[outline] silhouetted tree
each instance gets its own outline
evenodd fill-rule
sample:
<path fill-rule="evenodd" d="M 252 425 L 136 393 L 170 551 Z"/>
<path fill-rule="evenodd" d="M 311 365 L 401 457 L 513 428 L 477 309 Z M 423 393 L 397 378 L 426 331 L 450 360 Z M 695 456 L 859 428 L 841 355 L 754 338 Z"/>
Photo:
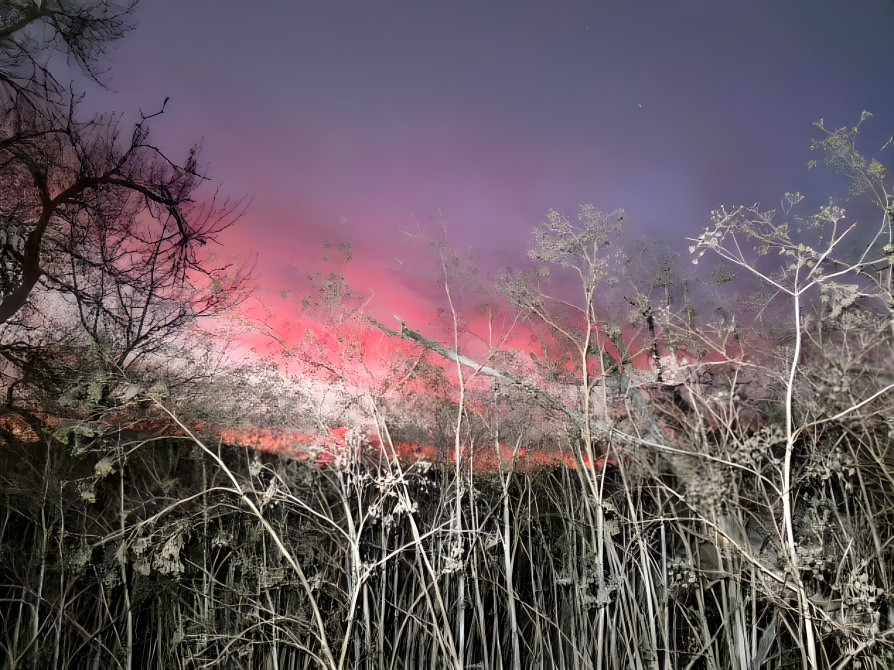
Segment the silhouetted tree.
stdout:
<path fill-rule="evenodd" d="M 0 12 L 0 218 L 0 325 L 4 325 L 0 353 L 26 379 L 26 369 L 38 359 L 38 338 L 46 354 L 46 333 L 36 339 L 33 329 L 50 315 L 75 317 L 82 327 L 77 335 L 66 332 L 66 344 L 90 347 L 103 377 L 135 367 L 176 340 L 176 335 L 201 316 L 215 314 L 243 298 L 247 272 L 216 263 L 205 249 L 239 215 L 239 204 L 219 200 L 215 194 L 207 204 L 196 195 L 205 180 L 198 163 L 198 146 L 192 147 L 182 163 L 172 160 L 150 141 L 149 121 L 165 110 L 145 116 L 127 133 L 114 116 L 99 116 L 79 121 L 75 94 L 67 92 L 49 66 L 51 53 L 60 52 L 100 84 L 100 64 L 106 45 L 129 31 L 134 3 L 119 6 L 105 0 L 74 2 L 58 1 L 5 3 Z M 36 302 L 36 293 L 58 296 Z M 99 395 L 106 398 L 108 386 Z"/>

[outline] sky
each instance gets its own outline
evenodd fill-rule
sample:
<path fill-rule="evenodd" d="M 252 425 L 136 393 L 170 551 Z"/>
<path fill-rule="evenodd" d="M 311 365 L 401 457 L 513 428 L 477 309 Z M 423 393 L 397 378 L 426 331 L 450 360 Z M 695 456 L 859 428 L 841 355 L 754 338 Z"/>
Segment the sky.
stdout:
<path fill-rule="evenodd" d="M 761 202 L 772 208 L 787 190 L 815 194 L 821 203 L 835 183 L 828 175 L 806 170 L 813 122 L 822 117 L 831 128 L 855 123 L 865 108 L 876 115 L 866 126 L 866 151 L 873 154 L 894 131 L 894 3 L 889 0 L 756 0 L 428 1 L 144 0 L 137 8 L 138 27 L 109 50 L 108 91 L 90 89 L 85 108 L 120 112 L 127 120 L 156 110 L 170 96 L 165 114 L 153 123 L 154 138 L 175 160 L 194 142 L 201 141 L 208 176 L 229 195 L 249 201 L 245 216 L 222 239 L 221 256 L 255 255 L 258 301 L 277 313 L 291 309 L 277 297 L 288 288 L 300 294 L 325 242 L 348 242 L 354 251 L 347 275 L 357 287 L 377 290 L 370 309 L 422 319 L 444 301 L 434 256 L 407 232 L 421 228 L 431 234 L 443 223 L 460 255 L 476 254 L 485 277 L 523 264 L 532 229 L 553 208 L 572 212 L 583 202 L 606 211 L 624 207 L 630 227 L 685 253 L 685 237 L 699 235 L 716 205 Z M 878 157 L 894 165 L 891 148 Z"/>

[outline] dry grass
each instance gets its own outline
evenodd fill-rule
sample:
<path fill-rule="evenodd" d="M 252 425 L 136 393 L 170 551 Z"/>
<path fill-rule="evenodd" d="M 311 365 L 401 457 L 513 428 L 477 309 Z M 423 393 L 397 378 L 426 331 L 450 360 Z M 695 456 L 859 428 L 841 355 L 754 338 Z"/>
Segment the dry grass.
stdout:
<path fill-rule="evenodd" d="M 126 441 L 117 433 L 76 442 L 46 438 L 43 451 L 4 435 L 0 635 L 8 668 L 82 667 L 430 668 L 719 668 L 802 667 L 798 583 L 788 572 L 778 487 L 785 437 L 773 421 L 756 433 L 742 434 L 733 415 L 719 415 L 716 403 L 693 394 L 690 409 L 675 414 L 689 438 L 674 455 L 617 445 L 619 468 L 609 471 L 558 469 L 474 475 L 466 461 L 458 468 L 383 461 L 357 440 L 346 461 L 328 469 L 225 447 L 210 448 L 189 437 Z M 798 442 L 795 457 L 799 581 L 807 595 L 821 667 L 891 667 L 892 497 L 889 424 L 873 414 L 826 424 Z"/>

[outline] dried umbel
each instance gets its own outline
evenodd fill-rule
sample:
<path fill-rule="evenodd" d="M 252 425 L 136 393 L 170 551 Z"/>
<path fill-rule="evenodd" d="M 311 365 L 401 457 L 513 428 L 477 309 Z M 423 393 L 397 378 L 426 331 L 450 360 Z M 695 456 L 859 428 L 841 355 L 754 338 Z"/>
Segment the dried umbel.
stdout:
<path fill-rule="evenodd" d="M 883 248 L 883 252 L 888 260 L 890 265 L 894 266 L 894 244 L 886 244 Z"/>

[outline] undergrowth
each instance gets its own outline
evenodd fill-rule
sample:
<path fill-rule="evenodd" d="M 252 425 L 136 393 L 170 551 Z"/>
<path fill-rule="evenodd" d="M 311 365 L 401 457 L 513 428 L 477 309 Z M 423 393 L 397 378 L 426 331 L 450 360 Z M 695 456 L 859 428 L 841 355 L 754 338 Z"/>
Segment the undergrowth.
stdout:
<path fill-rule="evenodd" d="M 585 473 L 562 466 L 522 472 L 519 467 L 459 477 L 452 466 L 387 461 L 355 434 L 339 467 L 316 465 L 212 443 L 188 434 L 156 437 L 84 424 L 32 443 L 5 433 L 2 457 L 3 500 L 0 521 L 0 632 L 6 667 L 312 668 L 316 667 L 407 668 L 459 666 L 471 668 L 715 668 L 802 667 L 797 640 L 799 609 L 778 531 L 778 493 L 771 490 L 785 437 L 769 426 L 746 437 L 720 433 L 668 469 L 649 450 L 618 447 L 618 466 Z M 894 661 L 892 630 L 892 503 L 889 423 L 848 420 L 805 439 L 797 462 L 799 571 L 808 593 L 823 667 L 888 668 Z M 456 499 L 462 499 L 460 534 L 454 516 Z"/>

